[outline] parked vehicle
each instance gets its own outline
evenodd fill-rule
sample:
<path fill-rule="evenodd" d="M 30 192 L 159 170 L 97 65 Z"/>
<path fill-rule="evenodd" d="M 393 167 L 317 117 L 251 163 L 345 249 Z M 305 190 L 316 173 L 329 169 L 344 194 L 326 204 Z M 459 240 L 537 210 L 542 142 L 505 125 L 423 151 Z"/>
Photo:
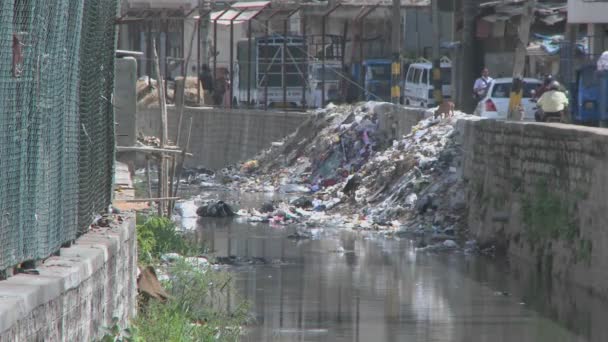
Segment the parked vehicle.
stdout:
<path fill-rule="evenodd" d="M 435 106 L 433 79 L 432 78 L 432 62 L 424 59 L 421 59 L 416 62 L 409 65 L 406 75 L 403 90 L 403 98 L 404 104 L 423 107 L 431 107 Z M 452 64 L 450 58 L 442 57 L 440 62 L 442 85 L 442 95 L 445 97 L 451 97 L 451 72 Z"/>
<path fill-rule="evenodd" d="M 237 47 L 237 61 L 238 65 L 235 69 L 235 88 L 236 92 L 234 98 L 240 103 L 246 102 L 247 92 L 249 91 L 250 100 L 258 105 L 264 105 L 265 100 L 268 107 L 293 107 L 302 106 L 306 89 L 307 80 L 305 75 L 307 70 L 308 60 L 306 41 L 300 36 L 290 36 L 272 35 L 272 36 L 256 38 L 253 46 L 251 71 L 248 70 L 248 46 L 246 41 L 238 42 Z M 247 79 L 252 80 L 248 87 Z"/>
<path fill-rule="evenodd" d="M 486 118 L 501 120 L 506 120 L 508 116 L 509 100 L 512 82 L 512 78 L 499 78 L 492 81 L 484 98 L 477 104 L 474 114 Z M 532 78 L 524 78 L 523 95 L 521 103 L 524 114 L 524 121 L 535 121 L 535 109 L 536 105 L 533 99 L 536 90 L 542 83 L 540 80 Z"/>
<path fill-rule="evenodd" d="M 246 104 L 249 96 L 249 105 L 253 105 L 258 102 L 257 71 L 258 64 L 257 61 L 256 44 L 252 42 L 253 51 L 249 52 L 249 43 L 247 39 L 243 39 L 237 43 L 237 61 L 234 67 L 235 73 L 233 82 L 234 82 L 233 88 L 235 93 L 234 97 L 239 105 Z M 248 62 L 250 58 L 252 62 Z"/>
<path fill-rule="evenodd" d="M 325 71 L 320 61 L 313 61 L 308 66 L 308 93 L 306 99 L 309 107 L 319 107 L 319 103 L 315 103 L 315 101 L 319 102 L 320 95 L 318 93 L 318 89 L 322 84 L 323 76 L 324 74 L 325 99 L 326 103 L 331 102 L 340 101 L 341 93 L 340 89 L 341 81 L 341 72 L 342 64 L 338 61 L 330 61 L 325 63 Z"/>
<path fill-rule="evenodd" d="M 571 104 L 572 118 L 574 123 L 587 125 L 598 126 L 601 118 L 599 107 L 600 83 L 600 79 L 597 74 L 595 65 L 590 65 L 580 68 L 576 73 L 576 80 L 574 89 L 571 90 Z"/>
<path fill-rule="evenodd" d="M 371 100 L 378 101 L 390 101 L 391 97 L 391 60 L 385 59 L 371 59 L 363 61 L 365 80 L 364 86 L 365 90 L 365 99 L 369 101 Z"/>

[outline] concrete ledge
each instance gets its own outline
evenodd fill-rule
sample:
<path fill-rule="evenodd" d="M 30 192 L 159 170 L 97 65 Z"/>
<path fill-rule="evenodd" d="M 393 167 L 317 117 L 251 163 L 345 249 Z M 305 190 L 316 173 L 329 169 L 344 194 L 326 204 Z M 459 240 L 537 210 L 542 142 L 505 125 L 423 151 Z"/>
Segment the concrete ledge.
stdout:
<path fill-rule="evenodd" d="M 135 302 L 136 253 L 135 218 L 133 213 L 122 215 L 123 222 L 110 227 L 95 230 L 81 236 L 72 247 L 60 249 L 60 255 L 49 257 L 38 269 L 39 275 L 19 274 L 0 283 L 0 341 L 46 340 L 89 340 L 99 338 L 102 326 L 111 326 L 111 318 L 117 316 L 123 323 L 132 315 Z M 38 322 L 40 317 L 46 318 L 42 322 Z"/>
<path fill-rule="evenodd" d="M 311 112 L 283 111 L 272 110 L 254 109 L 229 109 L 209 107 L 190 107 L 186 106 L 184 109 L 184 113 L 188 112 L 195 115 L 200 114 L 211 114 L 234 115 L 248 115 L 274 117 L 309 117 Z M 168 111 L 170 107 L 177 111 L 174 106 L 169 106 L 168 107 Z"/>

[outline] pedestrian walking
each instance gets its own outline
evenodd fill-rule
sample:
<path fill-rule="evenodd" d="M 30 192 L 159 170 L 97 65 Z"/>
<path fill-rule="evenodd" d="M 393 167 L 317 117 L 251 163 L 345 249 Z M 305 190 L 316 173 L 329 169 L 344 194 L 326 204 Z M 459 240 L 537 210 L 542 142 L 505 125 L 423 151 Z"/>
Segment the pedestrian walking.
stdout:
<path fill-rule="evenodd" d="M 473 90 L 474 98 L 478 102 L 485 96 L 488 89 L 493 79 L 489 75 L 489 69 L 484 67 L 482 70 L 481 77 L 476 80 L 474 84 Z"/>
<path fill-rule="evenodd" d="M 201 73 L 199 76 L 199 82 L 203 90 L 203 104 L 208 105 L 213 104 L 214 81 L 209 66 L 204 63 L 201 68 Z"/>

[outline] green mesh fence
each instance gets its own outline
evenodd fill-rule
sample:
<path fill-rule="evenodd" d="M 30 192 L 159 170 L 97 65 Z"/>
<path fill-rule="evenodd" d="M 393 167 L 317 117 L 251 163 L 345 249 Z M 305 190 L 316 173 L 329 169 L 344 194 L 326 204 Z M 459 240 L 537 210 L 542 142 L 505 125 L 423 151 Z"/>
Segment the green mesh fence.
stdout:
<path fill-rule="evenodd" d="M 114 78 L 114 54 L 116 42 L 116 32 L 113 28 L 118 8 L 118 0 L 85 0 L 85 8 L 83 22 L 81 42 L 80 101 L 80 122 L 81 126 L 79 160 L 80 183 L 79 200 L 79 216 L 78 220 L 80 229 L 84 229 L 88 226 L 95 215 L 104 210 L 110 202 L 113 177 L 114 143 L 114 114 L 111 99 Z"/>
<path fill-rule="evenodd" d="M 116 0 L 1 0 L 0 5 L 0 270 L 27 260 L 44 258 L 89 226 L 95 213 L 102 212 L 110 202 L 113 165 L 113 110 L 110 102 L 113 82 L 113 61 L 117 4 Z"/>

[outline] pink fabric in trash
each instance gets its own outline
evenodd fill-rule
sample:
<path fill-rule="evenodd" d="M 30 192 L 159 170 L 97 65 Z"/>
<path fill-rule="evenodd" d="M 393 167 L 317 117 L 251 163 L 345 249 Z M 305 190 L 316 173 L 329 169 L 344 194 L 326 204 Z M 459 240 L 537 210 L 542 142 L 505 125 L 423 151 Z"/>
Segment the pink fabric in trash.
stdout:
<path fill-rule="evenodd" d="M 363 141 L 365 145 L 369 145 L 370 143 L 369 137 L 366 130 L 365 132 L 364 130 L 363 134 L 362 139 L 363 137 Z"/>

